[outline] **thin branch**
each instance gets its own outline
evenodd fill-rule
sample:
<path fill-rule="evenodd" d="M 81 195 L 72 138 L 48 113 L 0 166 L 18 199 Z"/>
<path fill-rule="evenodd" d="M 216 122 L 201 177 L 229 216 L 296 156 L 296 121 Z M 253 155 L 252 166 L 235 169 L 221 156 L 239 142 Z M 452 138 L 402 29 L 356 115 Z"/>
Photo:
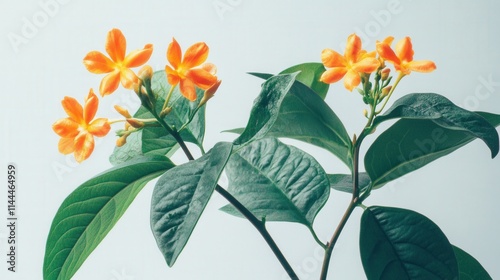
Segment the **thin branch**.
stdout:
<path fill-rule="evenodd" d="M 297 275 L 291 266 L 288 262 L 283 254 L 265 227 L 265 223 L 261 221 L 254 215 L 243 205 L 233 196 L 226 190 L 219 185 L 217 185 L 215 190 L 233 205 L 258 231 L 264 239 L 275 255 L 287 273 L 289 277 L 293 280 L 299 280 Z M 190 160 L 194 160 L 193 156 L 186 145 L 184 141 L 178 132 L 170 127 L 163 119 L 156 114 L 156 112 L 151 112 L 159 122 L 174 138 L 180 146 L 186 156 Z"/>

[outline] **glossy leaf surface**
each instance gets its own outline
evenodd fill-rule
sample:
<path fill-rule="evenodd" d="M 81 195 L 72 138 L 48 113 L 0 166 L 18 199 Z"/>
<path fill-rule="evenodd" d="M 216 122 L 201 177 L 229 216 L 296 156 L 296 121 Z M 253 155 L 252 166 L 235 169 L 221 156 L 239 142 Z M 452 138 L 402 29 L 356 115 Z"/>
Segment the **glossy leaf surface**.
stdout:
<path fill-rule="evenodd" d="M 251 143 L 232 156 L 226 168 L 226 172 L 229 179 L 229 191 L 258 218 L 268 221 L 279 221 L 298 222 L 312 228 L 313 220 L 328 198 L 329 194 L 329 183 L 326 173 L 313 157 L 294 147 L 286 145 L 273 138 L 265 138 Z M 240 216 L 239 212 L 231 206 L 226 206 L 222 210 L 235 215 Z"/>
<path fill-rule="evenodd" d="M 481 139 L 487 144 L 491 151 L 492 158 L 498 154 L 499 148 L 499 139 L 497 131 L 489 122 L 479 115 L 473 112 L 469 111 L 457 106 L 443 96 L 435 93 L 414 93 L 403 96 L 399 99 L 382 115 L 377 116 L 374 121 L 374 126 L 385 120 L 397 118 L 432 120 L 440 126 L 446 129 L 462 131 L 466 132 L 477 138 Z"/>
<path fill-rule="evenodd" d="M 437 124 L 433 120 L 411 119 L 401 119 L 391 126 L 378 137 L 370 147 L 365 156 L 365 168 L 373 183 L 374 188 L 378 188 L 391 181 L 420 168 L 435 160 L 452 152 L 477 138 L 473 134 L 467 131 L 446 128 Z M 478 112 L 477 115 L 482 117 L 492 126 L 496 126 L 500 125 L 500 115 Z"/>
<path fill-rule="evenodd" d="M 458 267 L 452 247 L 447 238 L 437 225 L 424 216 L 416 212 L 404 209 L 374 206 L 366 209 L 361 217 L 360 246 L 361 258 L 367 279 L 396 279 L 400 280 L 427 279 L 458 279 Z"/>
<path fill-rule="evenodd" d="M 189 162 L 171 169 L 161 176 L 156 184 L 153 194 L 151 209 L 151 227 L 158 246 L 169 266 L 173 265 L 186 244 L 214 190 L 217 186 L 217 182 L 231 153 L 232 143 L 217 143 L 213 149 L 198 159 Z"/>
<path fill-rule="evenodd" d="M 117 222 L 140 191 L 148 182 L 174 166 L 172 162 L 164 157 L 139 157 L 116 166 L 82 184 L 65 199 L 54 217 L 47 241 L 45 255 L 43 272 L 45 280 L 70 279 L 76 272 L 91 253 L 104 238 Z"/>
<path fill-rule="evenodd" d="M 256 128 L 249 128 L 249 125 L 262 124 L 266 125 L 258 125 L 262 128 L 259 133 L 259 137 L 269 136 L 290 138 L 298 140 L 326 149 L 336 156 L 349 167 L 353 166 L 349 155 L 351 143 L 350 139 L 345 128 L 340 120 L 327 104 L 316 94 L 311 89 L 299 82 L 295 82 L 285 91 L 280 93 L 286 94 L 280 102 L 269 103 L 262 97 L 257 99 L 251 114 L 250 120 L 245 130 L 238 140 L 244 139 L 249 140 L 249 136 L 256 135 Z M 276 76 L 266 81 L 265 85 L 272 86 L 275 79 L 281 80 L 289 76 Z M 273 94 L 274 93 L 268 92 L 264 86 L 261 95 Z M 241 130 L 233 130 L 233 132 L 241 133 Z M 247 132 L 246 138 L 242 135 Z M 251 135 L 247 133 L 254 131 Z M 269 114 L 273 114 L 272 118 Z"/>
<path fill-rule="evenodd" d="M 460 276 L 459 277 L 460 280 L 487 280 L 492 279 L 491 277 L 481 264 L 472 256 L 463 250 L 453 245 L 453 249 L 457 260 L 459 271 Z"/>

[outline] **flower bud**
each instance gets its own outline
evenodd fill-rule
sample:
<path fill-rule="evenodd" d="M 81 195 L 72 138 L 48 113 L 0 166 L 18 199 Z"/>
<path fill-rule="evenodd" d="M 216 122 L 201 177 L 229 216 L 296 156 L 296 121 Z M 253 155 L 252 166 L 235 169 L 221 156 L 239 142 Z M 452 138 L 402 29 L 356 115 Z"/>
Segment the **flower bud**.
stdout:
<path fill-rule="evenodd" d="M 392 88 L 392 86 L 388 86 L 384 88 L 383 87 L 381 94 L 382 92 L 382 97 L 383 97 L 387 96 L 390 92 Z"/>
<path fill-rule="evenodd" d="M 128 111 L 128 110 L 118 105 L 114 105 L 115 110 L 121 115 L 126 118 L 130 118 L 132 117 Z"/>
<path fill-rule="evenodd" d="M 171 107 L 167 107 L 160 112 L 160 117 L 162 118 L 169 114 L 172 110 L 172 108 Z"/>
<path fill-rule="evenodd" d="M 363 114 L 367 119 L 368 117 L 368 110 L 366 109 L 363 110 Z"/>
<path fill-rule="evenodd" d="M 199 104 L 199 107 L 205 104 L 208 100 L 214 96 L 219 87 L 221 83 L 221 80 L 217 80 L 211 87 L 206 90 L 205 89 L 204 95 Z"/>
<path fill-rule="evenodd" d="M 143 81 L 151 79 L 153 75 L 153 71 L 152 67 L 148 65 L 144 65 L 138 72 L 138 75 L 139 79 L 143 80 Z"/>
<path fill-rule="evenodd" d="M 386 81 L 388 78 L 390 73 L 390 69 L 388 68 L 384 68 L 381 72 L 381 79 L 382 81 Z"/>
<path fill-rule="evenodd" d="M 122 136 L 117 139 L 116 144 L 117 147 L 121 147 L 126 144 L 126 139 L 129 134 L 126 134 Z"/>
<path fill-rule="evenodd" d="M 128 120 L 127 118 L 127 122 L 133 127 L 136 128 L 140 128 L 144 127 L 144 123 L 143 122 L 133 118 L 129 118 Z"/>

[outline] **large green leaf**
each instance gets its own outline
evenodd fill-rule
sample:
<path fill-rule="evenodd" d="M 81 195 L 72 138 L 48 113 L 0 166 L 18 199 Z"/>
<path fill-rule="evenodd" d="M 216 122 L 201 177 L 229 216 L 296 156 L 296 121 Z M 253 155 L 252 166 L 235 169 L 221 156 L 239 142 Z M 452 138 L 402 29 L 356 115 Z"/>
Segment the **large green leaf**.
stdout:
<path fill-rule="evenodd" d="M 263 84 L 260 94 L 254 102 L 246 128 L 243 132 L 234 142 L 237 145 L 243 144 L 249 141 L 264 137 L 271 128 L 278 117 L 279 109 L 280 111 L 281 104 L 295 81 L 296 73 L 294 74 L 285 74 L 271 77 Z"/>
<path fill-rule="evenodd" d="M 231 153 L 232 147 L 232 143 L 217 143 L 213 149 L 198 159 L 184 164 L 171 169 L 161 176 L 156 185 L 153 194 L 151 209 L 151 227 L 158 246 L 169 266 L 173 265 L 186 244 L 214 190 L 217 186 L 217 182 Z"/>
<path fill-rule="evenodd" d="M 475 139 L 475 135 L 467 131 L 446 128 L 437 124 L 434 120 L 410 119 L 401 119 L 381 134 L 374 142 L 367 151 L 365 158 L 365 168 L 371 179 L 374 188 L 378 188 L 391 181 L 420 168 L 433 161 L 454 151 Z M 500 115 L 493 114 L 489 113 L 477 112 L 477 114 L 485 119 L 492 126 L 496 126 L 500 125 Z"/>
<path fill-rule="evenodd" d="M 435 93 L 414 93 L 403 96 L 399 99 L 382 115 L 376 117 L 374 121 L 374 126 L 385 120 L 396 118 L 421 119 L 427 119 L 432 120 L 437 124 L 447 129 L 464 131 L 476 137 L 481 139 L 487 144 L 491 151 L 492 157 L 495 157 L 499 150 L 499 137 L 497 131 L 489 122 L 479 115 L 473 112 L 469 111 L 457 106 L 443 96 Z"/>
<path fill-rule="evenodd" d="M 294 147 L 286 145 L 273 138 L 266 138 L 253 142 L 232 155 L 226 167 L 226 172 L 229 179 L 229 185 L 228 190 L 246 207 L 256 216 L 267 221 L 284 221 L 301 223 L 311 228 L 314 218 L 327 200 L 329 195 L 329 183 L 326 173 L 313 157 Z M 231 206 L 225 206 L 222 210 L 235 215 L 240 216 L 239 212 Z"/>
<path fill-rule="evenodd" d="M 466 252 L 456 246 L 452 246 L 454 251 L 458 265 L 459 271 L 459 280 L 491 280 L 492 278 L 480 263 L 476 259 Z"/>
<path fill-rule="evenodd" d="M 458 267 L 452 247 L 447 238 L 437 225 L 426 217 L 416 212 L 404 209 L 374 206 L 366 209 L 361 217 L 360 240 L 360 248 L 361 258 L 367 279 L 394 279 L 403 280 L 424 279 L 428 280 L 437 279 L 458 279 Z"/>
<path fill-rule="evenodd" d="M 149 181 L 173 167 L 173 163 L 165 157 L 139 157 L 114 167 L 82 184 L 65 199 L 54 217 L 47 241 L 43 268 L 44 280 L 70 279 L 112 228 L 123 214 L 139 192 Z"/>
<path fill-rule="evenodd" d="M 328 174 L 329 179 L 331 188 L 340 191 L 352 194 L 353 190 L 353 179 L 351 174 Z M 363 172 L 359 172 L 358 183 L 358 187 L 360 192 L 362 192 L 368 188 L 371 182 L 369 177 L 367 173 Z"/>
<path fill-rule="evenodd" d="M 298 82 L 294 82 L 287 90 L 280 91 L 281 94 L 285 94 L 284 98 L 278 102 L 271 103 L 266 101 L 267 95 L 277 95 L 269 89 L 279 85 L 275 80 L 279 81 L 285 79 L 289 80 L 289 76 L 277 76 L 267 80 L 263 88 L 261 95 L 254 105 L 249 122 L 246 129 L 237 141 L 248 141 L 251 135 L 256 135 L 259 130 L 259 137 L 263 137 L 266 135 L 276 137 L 286 137 L 306 142 L 328 150 L 344 162 L 347 166 L 351 167 L 350 151 L 351 143 L 348 133 L 340 120 L 327 104 L 316 94 L 308 87 Z M 240 134 L 241 130 L 232 130 Z M 243 135 L 247 132 L 247 136 Z"/>

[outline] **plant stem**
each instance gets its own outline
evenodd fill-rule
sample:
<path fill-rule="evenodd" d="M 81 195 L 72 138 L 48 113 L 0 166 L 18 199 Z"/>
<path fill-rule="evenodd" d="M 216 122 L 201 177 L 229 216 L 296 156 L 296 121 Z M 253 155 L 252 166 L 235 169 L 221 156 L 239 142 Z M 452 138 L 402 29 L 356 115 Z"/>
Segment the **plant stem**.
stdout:
<path fill-rule="evenodd" d="M 358 173 L 359 165 L 359 149 L 361 141 L 364 137 L 364 133 L 361 133 L 360 138 L 357 140 L 354 136 L 353 143 L 354 148 L 353 157 L 353 189 L 352 198 L 345 212 L 334 233 L 329 243 L 327 243 L 327 249 L 326 247 L 321 273 L 320 280 L 326 280 L 330 263 L 331 256 L 335 245 L 340 235 L 350 216 L 357 205 L 359 201 L 359 178 L 358 180 L 359 172 Z"/>
<path fill-rule="evenodd" d="M 229 201 L 233 206 L 237 208 L 240 213 L 258 230 L 261 235 L 265 240 L 291 279 L 295 280 L 299 279 L 291 266 L 288 262 L 267 230 L 265 226 L 265 223 L 256 218 L 248 209 L 244 206 L 233 196 L 223 188 L 218 185 L 217 184 L 216 191 Z"/>
<path fill-rule="evenodd" d="M 175 88 L 175 86 L 171 86 L 169 92 L 168 92 L 166 97 L 165 100 L 164 105 L 163 103 L 162 111 L 165 110 L 165 109 L 168 105 L 170 99 L 172 95 L 173 91 Z"/>
<path fill-rule="evenodd" d="M 287 273 L 289 277 L 293 280 L 299 280 L 297 275 L 291 266 L 288 262 L 283 254 L 267 230 L 265 226 L 265 222 L 261 221 L 254 215 L 232 195 L 226 190 L 217 184 L 215 190 L 233 205 L 258 231 L 264 239 L 275 255 Z M 180 135 L 177 131 L 173 129 L 161 118 L 155 112 L 151 112 L 160 123 L 174 138 L 180 146 L 188 159 L 190 160 L 194 160 L 194 158 Z"/>

